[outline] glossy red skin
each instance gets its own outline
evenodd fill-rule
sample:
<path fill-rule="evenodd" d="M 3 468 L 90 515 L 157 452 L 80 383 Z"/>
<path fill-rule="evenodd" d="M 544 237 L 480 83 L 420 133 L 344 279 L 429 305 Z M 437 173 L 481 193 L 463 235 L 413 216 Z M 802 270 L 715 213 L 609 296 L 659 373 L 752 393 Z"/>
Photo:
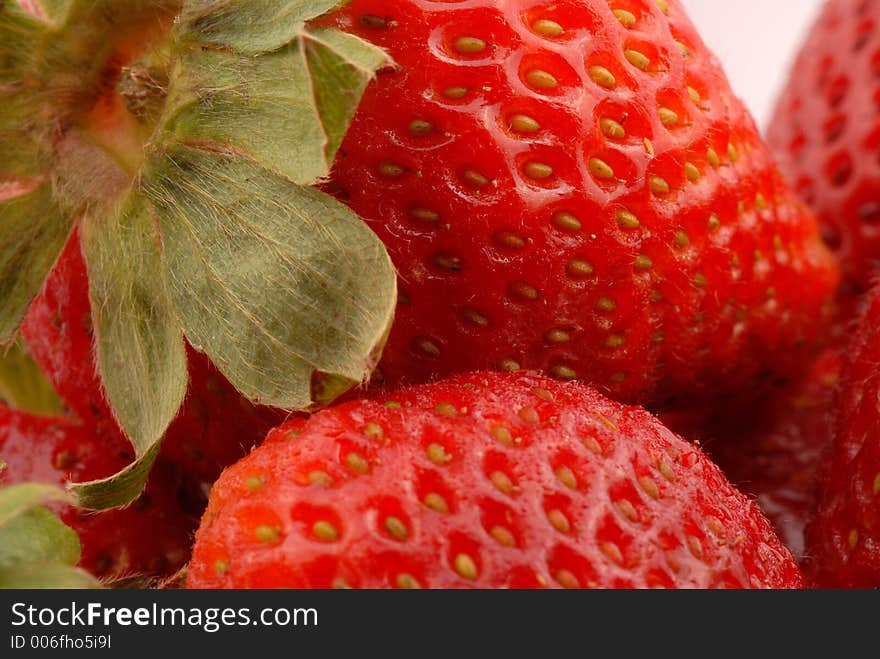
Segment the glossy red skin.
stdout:
<path fill-rule="evenodd" d="M 876 82 L 880 67 L 877 26 L 880 21 L 880 5 L 862 0 L 830 0 L 825 5 L 801 47 L 767 133 L 767 139 L 778 155 L 781 168 L 803 200 L 815 210 L 826 240 L 839 256 L 846 294 L 867 291 L 875 279 L 880 258 L 880 160 L 876 157 L 880 143 L 880 120 L 877 113 L 879 97 Z"/>
<path fill-rule="evenodd" d="M 88 291 L 88 275 L 76 231 L 69 241 L 48 278 L 43 290 L 30 307 L 22 329 L 29 350 L 71 411 L 85 423 L 103 433 L 119 433 L 118 426 L 105 399 L 97 369 L 94 348 L 94 335 Z M 180 465 L 187 474 L 208 483 L 212 482 L 224 467 L 240 458 L 264 437 L 268 429 L 280 422 L 283 417 L 277 410 L 255 406 L 243 399 L 203 354 L 188 349 L 190 383 L 187 397 L 177 417 L 170 427 L 163 443 L 162 454 Z"/>
<path fill-rule="evenodd" d="M 102 393 L 93 352 L 93 328 L 88 297 L 88 280 L 77 232 L 64 248 L 38 297 L 33 301 L 21 329 L 29 351 L 60 394 L 69 410 L 85 423 L 106 426 L 112 423 L 112 415 Z"/>
<path fill-rule="evenodd" d="M 840 393 L 836 402 L 834 419 L 835 439 L 828 468 L 823 471 L 820 483 L 820 503 L 818 511 L 807 532 L 808 561 L 806 568 L 811 579 L 819 587 L 880 588 L 880 431 L 880 411 L 878 405 L 880 392 L 880 290 L 872 293 L 858 332 L 851 343 L 842 372 Z"/>
<path fill-rule="evenodd" d="M 733 488 L 701 451 L 670 432 L 642 408 L 622 406 L 577 383 L 563 383 L 533 374 L 473 373 L 375 398 L 346 403 L 275 428 L 261 447 L 224 472 L 215 485 L 199 530 L 187 574 L 189 588 L 262 588 L 397 587 L 400 573 L 409 574 L 420 586 L 436 588 L 643 587 L 800 587 L 803 579 L 795 562 L 753 503 Z M 335 541 L 321 540 L 314 530 L 317 521 L 330 522 L 339 534 Z M 468 578 L 455 569 L 459 553 L 471 557 L 477 573 Z M 441 494 L 447 509 L 444 513 L 425 503 L 430 492 Z M 395 536 L 388 532 L 387 516 L 402 520 L 406 533 Z M 431 444 L 440 444 L 447 459 L 436 461 L 429 454 Z M 516 546 L 502 544 L 495 527 L 505 527 Z M 277 531 L 276 540 L 258 540 L 260 526 Z M 352 452 L 366 461 L 365 469 L 353 469 Z M 309 476 L 318 470 L 330 478 L 329 485 Z M 554 509 L 565 517 L 553 525 Z"/>
<path fill-rule="evenodd" d="M 60 503 L 52 506 L 61 516 L 62 520 L 77 532 L 83 545 L 79 565 L 99 577 L 110 578 L 133 575 L 163 577 L 175 573 L 186 563 L 201 509 L 198 490 L 182 476 L 176 465 L 161 457 L 154 467 L 145 493 L 128 508 L 96 514 L 82 512 Z M 73 481 L 86 481 L 111 475 L 124 467 L 133 458 L 129 444 L 120 435 L 100 433 L 72 419 L 40 417 L 8 409 L 0 404 L 0 458 L 6 462 L 6 468 L 0 475 L 0 483 L 8 485 L 23 482 L 41 482 L 60 485 Z"/>
<path fill-rule="evenodd" d="M 731 92 L 716 59 L 705 48 L 678 2 L 670 2 L 667 17 L 649 0 L 626 2 L 638 21 L 633 29 L 625 29 L 605 0 L 423 2 L 415 0 L 355 0 L 326 20 L 386 48 L 396 65 L 369 86 L 337 158 L 327 187 L 358 212 L 384 241 L 399 272 L 401 297 L 393 330 L 376 378 L 388 387 L 478 368 L 534 368 L 564 379 L 577 375 L 620 400 L 656 403 L 676 394 L 685 397 L 752 389 L 768 370 L 791 374 L 808 361 L 837 281 L 836 267 L 820 241 L 815 222 L 784 184 L 746 109 Z M 586 66 L 603 65 L 616 75 L 616 88 L 608 90 L 589 79 Z M 458 54 L 453 43 L 460 37 L 476 37 L 489 44 L 481 54 Z M 523 78 L 535 69 L 550 72 L 559 83 L 553 89 L 537 89 Z M 510 117 L 518 112 L 535 118 L 542 128 L 527 135 L 512 129 Z M 599 180 L 587 170 L 593 156 L 607 161 L 619 181 Z M 564 35 L 548 39 L 529 26 L 542 17 L 563 25 Z M 600 118 L 613 118 L 627 130 L 624 139 L 606 138 L 599 126 Z M 625 60 L 622 45 L 640 50 L 652 59 L 646 72 Z M 541 181 L 525 173 L 528 161 L 551 165 L 554 174 Z M 580 221 L 580 230 L 560 228 L 552 222 L 557 212 L 571 213 Z M 659 104 L 678 112 L 679 125 L 666 128 L 658 117 Z M 652 195 L 645 180 L 660 175 L 670 186 L 669 194 Z M 638 228 L 620 228 L 616 214 L 626 208 L 638 217 Z M 413 120 L 429 121 L 435 128 L 426 135 L 413 135 L 408 127 Z M 476 170 L 491 182 L 479 188 L 465 181 L 464 170 Z M 470 90 L 460 100 L 444 97 L 444 89 L 461 86 Z M 593 274 L 571 274 L 571 261 L 588 262 Z M 699 169 L 700 180 L 690 183 L 684 172 L 687 160 Z M 435 211 L 436 221 L 414 219 L 413 208 Z M 708 148 L 719 154 L 719 168 L 708 165 Z M 678 51 L 674 38 L 688 46 L 687 58 Z M 696 103 L 689 97 L 688 84 L 701 95 Z M 679 230 L 687 236 L 687 245 L 675 243 Z M 737 149 L 735 164 L 727 153 L 729 143 Z M 708 222 L 714 213 L 721 224 L 713 230 Z"/>
<path fill-rule="evenodd" d="M 703 409 L 660 415 L 663 422 L 689 440 L 697 441 L 722 470 L 730 481 L 746 494 L 755 498 L 760 508 L 773 524 L 779 536 L 799 560 L 804 557 L 804 528 L 815 511 L 819 472 L 825 464 L 833 435 L 832 412 L 839 379 L 841 358 L 839 350 L 829 349 L 820 356 L 803 379 L 771 391 L 767 397 L 747 409 L 726 410 L 707 417 Z"/>

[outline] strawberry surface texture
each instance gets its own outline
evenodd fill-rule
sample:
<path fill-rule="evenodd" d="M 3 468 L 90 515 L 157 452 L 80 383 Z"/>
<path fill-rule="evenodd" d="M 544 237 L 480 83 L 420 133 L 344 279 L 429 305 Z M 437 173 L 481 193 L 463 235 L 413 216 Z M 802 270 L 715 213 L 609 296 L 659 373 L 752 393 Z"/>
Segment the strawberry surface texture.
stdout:
<path fill-rule="evenodd" d="M 160 458 L 153 469 L 145 492 L 128 508 L 97 513 L 82 511 L 66 504 L 53 504 L 63 521 L 78 533 L 83 548 L 79 565 L 98 577 L 109 579 L 133 576 L 148 577 L 169 576 L 181 568 L 189 558 L 193 535 L 202 509 L 201 494 L 198 484 L 185 477 L 173 462 Z M 74 419 L 41 417 L 9 409 L 0 403 L 0 455 L 7 466 L 0 474 L 0 485 L 30 482 L 37 482 L 61 485 L 112 476 L 134 458 L 133 451 L 127 440 L 119 434 L 100 432 Z"/>
<path fill-rule="evenodd" d="M 833 413 L 840 373 L 841 354 L 838 349 L 827 349 L 800 380 L 769 390 L 767 397 L 745 408 L 727 409 L 708 414 L 701 407 L 664 413 L 660 417 L 671 429 L 692 441 L 697 441 L 733 484 L 747 495 L 755 498 L 762 511 L 773 524 L 779 536 L 799 559 L 805 554 L 804 530 L 815 511 L 818 480 L 833 438 Z"/>
<path fill-rule="evenodd" d="M 880 296 L 874 292 L 849 349 L 842 372 L 840 389 L 834 411 L 835 442 L 822 472 L 819 509 L 807 532 L 808 566 L 810 576 L 817 585 L 827 587 L 880 588 L 880 436 L 877 431 L 880 426 L 880 414 L 877 401 L 880 396 Z"/>
<path fill-rule="evenodd" d="M 186 579 L 189 588 L 379 588 L 702 587 L 706 588 L 799 587 L 803 581 L 796 563 L 753 502 L 740 494 L 698 448 L 676 436 L 645 410 L 612 402 L 588 387 L 526 373 L 506 374 L 488 372 L 464 375 L 378 397 L 341 404 L 304 419 L 294 419 L 272 431 L 262 446 L 224 472 L 215 485 L 199 531 Z"/>
<path fill-rule="evenodd" d="M 880 162 L 876 156 L 880 147 L 880 124 L 877 113 L 879 97 L 876 86 L 880 63 L 876 25 L 880 19 L 880 3 L 861 0 L 832 0 L 827 3 L 804 41 L 779 102 L 768 133 L 768 141 L 777 152 L 782 169 L 801 198 L 815 210 L 826 242 L 839 254 L 846 293 L 859 293 L 868 289 L 875 278 L 880 251 Z"/>
<path fill-rule="evenodd" d="M 386 244 L 398 271 L 400 294 L 395 323 L 374 381 L 389 388 L 474 368 L 539 369 L 558 379 L 588 381 L 618 400 L 648 403 L 754 389 L 770 373 L 790 374 L 802 367 L 819 339 L 837 281 L 836 266 L 820 239 L 814 218 L 790 192 L 745 107 L 732 93 L 717 59 L 707 50 L 678 2 L 579 0 L 526 0 L 438 2 L 415 0 L 355 0 L 323 20 L 385 48 L 394 61 L 368 87 L 325 186 L 361 215 Z"/>

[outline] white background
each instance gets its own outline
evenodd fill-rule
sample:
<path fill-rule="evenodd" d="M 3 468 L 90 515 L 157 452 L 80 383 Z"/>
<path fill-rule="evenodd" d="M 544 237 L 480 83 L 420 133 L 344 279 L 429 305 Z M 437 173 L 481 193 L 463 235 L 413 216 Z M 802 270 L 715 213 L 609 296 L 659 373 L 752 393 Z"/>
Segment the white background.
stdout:
<path fill-rule="evenodd" d="M 681 0 L 708 47 L 721 59 L 734 91 L 745 101 L 761 127 L 766 127 L 778 93 L 787 76 L 790 62 L 824 0 Z"/>

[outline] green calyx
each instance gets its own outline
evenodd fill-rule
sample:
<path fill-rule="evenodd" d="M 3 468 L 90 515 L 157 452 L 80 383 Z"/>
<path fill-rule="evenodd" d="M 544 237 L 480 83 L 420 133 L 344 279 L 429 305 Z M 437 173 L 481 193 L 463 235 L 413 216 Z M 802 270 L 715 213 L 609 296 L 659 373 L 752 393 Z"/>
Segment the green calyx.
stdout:
<path fill-rule="evenodd" d="M 81 548 L 77 534 L 43 505 L 55 501 L 70 503 L 69 495 L 54 486 L 32 483 L 27 483 L 0 488 L 0 588 L 98 588 L 98 582 L 89 574 L 75 566 L 80 556 Z"/>
<path fill-rule="evenodd" d="M 38 415 L 49 416 L 61 415 L 64 411 L 64 406 L 54 389 L 33 359 L 23 346 L 20 338 L 5 348 L 0 347 L 0 404 L 12 409 L 20 410 Z"/>
<path fill-rule="evenodd" d="M 100 372 L 109 402 L 137 452 L 138 462 L 112 478 L 73 486 L 82 506 L 94 508 L 123 505 L 139 495 L 162 436 L 183 402 L 188 382 L 185 342 L 208 354 L 225 376 L 251 401 L 289 409 L 306 410 L 326 403 L 369 376 L 379 356 L 392 321 L 396 292 L 393 267 L 380 241 L 355 214 L 311 185 L 327 174 L 361 96 L 376 70 L 388 63 L 384 53 L 354 36 L 306 24 L 336 6 L 336 0 L 46 0 L 29 14 L 18 3 L 0 0 L 0 343 L 11 343 L 23 318 L 74 226 L 78 225 L 88 268 Z"/>

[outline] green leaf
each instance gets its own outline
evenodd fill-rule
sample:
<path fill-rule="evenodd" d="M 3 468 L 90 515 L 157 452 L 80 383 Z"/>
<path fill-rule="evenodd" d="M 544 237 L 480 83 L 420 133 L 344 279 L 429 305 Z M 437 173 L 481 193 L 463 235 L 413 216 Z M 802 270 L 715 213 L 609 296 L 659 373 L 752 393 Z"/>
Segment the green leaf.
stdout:
<path fill-rule="evenodd" d="M 11 344 L 5 351 L 0 348 L 0 401 L 11 408 L 26 411 L 36 415 L 52 416 L 64 413 L 64 406 L 54 389 L 19 339 Z"/>
<path fill-rule="evenodd" d="M 354 35 L 330 29 L 317 29 L 303 35 L 303 46 L 313 87 L 315 102 L 319 119 L 328 137 L 325 152 L 329 169 L 354 115 L 367 84 L 374 78 L 375 71 L 391 62 L 383 51 Z"/>
<path fill-rule="evenodd" d="M 4 526 L 23 513 L 37 506 L 53 501 L 70 502 L 70 496 L 65 492 L 56 486 L 39 483 L 23 483 L 0 488 L 0 527 Z"/>
<path fill-rule="evenodd" d="M 83 570 L 72 566 L 60 563 L 29 563 L 9 568 L 0 568 L 0 589 L 93 589 L 101 586 L 95 578 Z"/>
<path fill-rule="evenodd" d="M 134 445 L 138 456 L 142 456 L 161 438 L 176 415 L 186 393 L 188 376 L 186 352 L 179 321 L 175 317 L 164 279 L 158 239 L 149 204 L 137 194 L 132 194 L 115 217 L 102 218 L 86 217 L 82 227 L 82 241 L 88 264 L 90 296 L 97 341 L 98 364 L 107 396 L 122 427 Z"/>
<path fill-rule="evenodd" d="M 62 522 L 54 513 L 41 505 L 53 501 L 71 503 L 71 497 L 57 486 L 38 483 L 24 483 L 0 488 L 0 588 L 92 588 L 98 585 L 95 579 L 83 570 L 73 567 L 81 556 L 81 546 L 76 533 Z"/>
<path fill-rule="evenodd" d="M 71 230 L 72 220 L 64 215 L 52 198 L 51 185 L 44 183 L 22 194 L 4 197 L 0 186 L 0 343 L 7 343 L 11 341 L 24 317 L 29 305 L 40 289 L 48 273 L 61 251 Z"/>
<path fill-rule="evenodd" d="M 342 0 L 190 0 L 185 2 L 180 21 L 182 38 L 222 47 L 230 47 L 244 54 L 258 54 L 275 50 L 290 42 L 302 29 L 306 21 L 320 16 L 339 4 Z"/>
<path fill-rule="evenodd" d="M 36 46 L 45 30 L 44 26 L 37 19 L 23 11 L 18 2 L 6 0 L 0 0 L 0 83 L 17 80 L 30 70 Z"/>
<path fill-rule="evenodd" d="M 73 6 L 77 4 L 83 4 L 84 0 L 36 0 L 37 15 L 26 12 L 20 7 L 20 0 L 0 0 L 0 14 L 7 14 L 1 22 L 16 22 L 31 26 L 36 26 L 42 30 L 42 23 L 48 23 L 50 27 L 58 29 L 66 22 Z M 86 0 L 94 5 L 96 0 Z M 14 46 L 20 46 L 26 44 L 15 43 Z M 97 0 L 106 2 L 108 0 Z"/>
<path fill-rule="evenodd" d="M 176 310 L 192 346 L 207 353 L 228 379 L 251 400 L 285 408 L 306 409 L 316 402 L 312 389 L 313 377 L 338 384 L 321 388 L 336 393 L 364 379 L 374 366 L 391 323 L 396 295 L 394 269 L 381 243 L 364 222 L 343 205 L 313 188 L 295 186 L 248 161 L 231 156 L 180 147 L 152 166 L 145 179 L 146 191 L 155 204 L 163 238 L 167 277 Z"/>
<path fill-rule="evenodd" d="M 40 67 L 43 48 L 49 35 L 48 27 L 41 21 L 23 11 L 17 2 L 0 0 L 0 185 L 4 178 L 33 177 L 43 173 L 43 154 L 30 135 L 31 131 L 45 131 L 46 108 L 52 104 L 46 103 L 44 85 L 37 72 Z"/>
<path fill-rule="evenodd" d="M 84 5 L 83 0 L 40 0 L 40 4 L 47 20 L 53 27 L 59 27 L 65 24 L 68 20 L 70 15 L 75 8 L 75 5 Z M 96 0 L 88 0 L 93 6 Z M 102 0 L 106 3 L 108 0 Z"/>
<path fill-rule="evenodd" d="M 0 527 L 0 568 L 6 568 L 29 562 L 59 562 L 72 565 L 79 561 L 81 550 L 79 540 L 76 533 L 49 510 L 41 506 L 36 506 L 15 517 Z"/>
<path fill-rule="evenodd" d="M 313 183 L 327 173 L 356 109 L 361 95 L 377 69 L 389 61 L 383 51 L 354 36 L 324 29 L 303 33 L 290 46 L 260 57 L 244 57 L 233 53 L 198 49 L 189 53 L 173 78 L 170 105 L 175 108 L 165 128 L 170 138 L 182 143 L 209 143 L 233 148 L 292 181 L 304 184 Z"/>
<path fill-rule="evenodd" d="M 142 493 L 151 468 L 161 446 L 161 442 L 157 438 L 140 457 L 125 468 L 109 477 L 92 481 L 71 484 L 67 487 L 75 497 L 78 507 L 88 510 L 104 510 L 124 506 L 132 502 Z"/>
<path fill-rule="evenodd" d="M 81 508 L 99 510 L 127 505 L 141 494 L 167 428 L 175 417 L 186 394 L 188 380 L 186 351 L 180 321 L 176 318 L 165 280 L 153 209 L 143 196 L 133 193 L 114 218 L 85 218 L 82 228 L 82 240 L 88 264 L 91 306 L 96 334 L 99 369 L 108 399 L 119 422 L 135 448 L 137 459 L 121 471 L 107 478 L 70 485 Z"/>

